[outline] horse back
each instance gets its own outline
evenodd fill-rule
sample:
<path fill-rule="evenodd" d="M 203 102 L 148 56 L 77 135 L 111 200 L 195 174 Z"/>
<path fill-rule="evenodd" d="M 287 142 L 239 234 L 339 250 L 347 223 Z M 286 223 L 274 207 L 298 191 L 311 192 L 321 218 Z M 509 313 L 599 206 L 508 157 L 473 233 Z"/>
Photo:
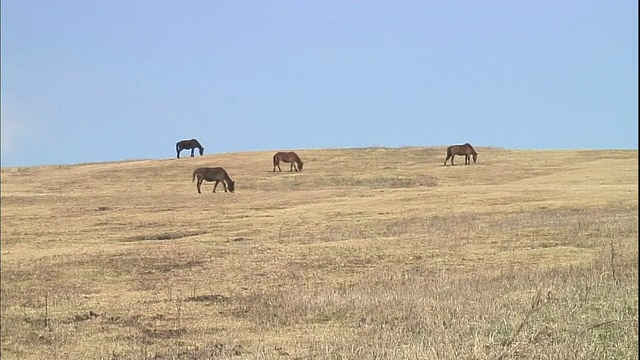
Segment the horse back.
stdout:
<path fill-rule="evenodd" d="M 196 148 L 200 148 L 202 147 L 198 140 L 194 139 L 189 139 L 191 140 L 182 140 L 177 142 L 176 145 L 177 148 L 187 149 Z"/>
<path fill-rule="evenodd" d="M 214 167 L 212 168 L 207 168 L 207 170 L 205 174 L 205 178 L 209 181 L 218 180 L 225 180 L 230 181 L 230 178 L 227 172 L 224 168 L 220 167 Z"/>
<path fill-rule="evenodd" d="M 460 145 L 453 145 L 448 147 L 447 150 L 447 155 L 449 156 L 454 155 L 458 155 L 477 154 L 477 153 L 471 144 L 467 143 Z"/>
<path fill-rule="evenodd" d="M 274 161 L 278 160 L 286 162 L 299 161 L 300 159 L 298 155 L 294 152 L 278 152 L 273 156 Z"/>
<path fill-rule="evenodd" d="M 195 178 L 202 179 L 209 181 L 224 180 L 230 180 L 228 174 L 224 168 L 220 167 L 205 167 L 203 168 L 199 168 L 194 170 L 193 174 L 192 183 Z"/>

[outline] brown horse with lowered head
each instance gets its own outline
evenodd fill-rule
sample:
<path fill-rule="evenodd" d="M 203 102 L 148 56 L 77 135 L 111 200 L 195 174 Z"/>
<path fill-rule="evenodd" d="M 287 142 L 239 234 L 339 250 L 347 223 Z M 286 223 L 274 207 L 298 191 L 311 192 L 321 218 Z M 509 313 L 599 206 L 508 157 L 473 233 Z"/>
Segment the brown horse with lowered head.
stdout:
<path fill-rule="evenodd" d="M 476 163 L 478 154 L 471 144 L 466 143 L 462 145 L 455 145 L 447 147 L 447 156 L 445 160 L 444 165 L 446 166 L 448 160 L 451 158 L 451 165 L 454 166 L 454 157 L 457 155 L 465 155 L 465 165 L 471 165 L 470 157 L 473 157 L 473 162 Z"/>
<path fill-rule="evenodd" d="M 303 163 L 298 155 L 294 152 L 277 152 L 273 157 L 273 166 L 274 164 L 273 170 L 275 173 L 276 166 L 280 172 L 281 171 L 280 162 L 291 163 L 290 171 L 302 171 L 303 167 Z"/>
<path fill-rule="evenodd" d="M 213 189 L 213 193 L 215 193 L 217 187 L 220 182 L 222 182 L 225 192 L 227 192 L 227 187 L 230 192 L 233 193 L 235 189 L 235 182 L 231 179 L 226 171 L 221 167 L 205 167 L 194 170 L 192 178 L 192 183 L 197 179 L 197 183 L 196 185 L 198 193 L 201 193 L 201 185 L 204 180 L 211 182 L 215 181 Z"/>
<path fill-rule="evenodd" d="M 180 158 L 180 153 L 182 150 L 186 150 L 191 149 L 191 154 L 190 152 L 191 157 L 194 157 L 194 151 L 196 148 L 199 150 L 200 156 L 203 156 L 204 151 L 204 147 L 195 139 L 192 139 L 188 140 L 182 140 L 177 142 L 176 145 L 177 158 Z"/>

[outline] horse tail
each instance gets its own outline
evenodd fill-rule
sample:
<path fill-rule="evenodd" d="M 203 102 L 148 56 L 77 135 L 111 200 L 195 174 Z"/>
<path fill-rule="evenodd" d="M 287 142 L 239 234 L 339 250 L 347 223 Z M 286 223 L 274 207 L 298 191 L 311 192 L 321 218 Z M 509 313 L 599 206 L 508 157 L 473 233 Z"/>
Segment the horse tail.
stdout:
<path fill-rule="evenodd" d="M 278 161 L 278 154 L 274 154 L 273 159 L 273 164 L 274 166 L 277 165 Z"/>
<path fill-rule="evenodd" d="M 192 183 L 195 181 L 196 175 L 198 171 L 197 169 L 193 171 L 192 179 Z"/>

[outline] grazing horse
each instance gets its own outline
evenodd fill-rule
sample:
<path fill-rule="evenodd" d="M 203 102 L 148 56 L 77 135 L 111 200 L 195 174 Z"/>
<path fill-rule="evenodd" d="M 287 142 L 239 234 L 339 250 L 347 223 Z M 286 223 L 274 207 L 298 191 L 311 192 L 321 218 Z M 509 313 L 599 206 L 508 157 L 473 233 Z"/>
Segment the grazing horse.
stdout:
<path fill-rule="evenodd" d="M 465 155 L 465 165 L 471 165 L 470 156 L 474 157 L 473 158 L 473 162 L 476 163 L 478 154 L 470 143 L 466 143 L 462 145 L 454 145 L 447 148 L 447 156 L 445 160 L 444 165 L 446 166 L 448 160 L 451 158 L 451 165 L 454 166 L 454 159 L 455 155 Z"/>
<path fill-rule="evenodd" d="M 226 171 L 221 167 L 205 167 L 194 170 L 192 178 L 193 183 L 197 177 L 197 182 L 196 186 L 199 194 L 201 191 L 201 185 L 204 180 L 211 182 L 215 181 L 213 189 L 213 193 L 215 193 L 217 187 L 220 182 L 222 182 L 225 192 L 227 192 L 227 187 L 230 192 L 233 193 L 235 189 L 235 182 L 231 179 Z"/>
<path fill-rule="evenodd" d="M 188 140 L 182 140 L 176 143 L 176 146 L 177 158 L 180 158 L 180 153 L 182 150 L 189 149 L 191 150 L 191 157 L 194 157 L 194 151 L 196 148 L 199 150 L 200 156 L 203 156 L 204 151 L 204 147 L 195 139 L 192 139 Z"/>
<path fill-rule="evenodd" d="M 281 161 L 285 163 L 291 163 L 290 171 L 293 171 L 294 168 L 296 172 L 298 171 L 302 171 L 303 167 L 303 163 L 298 155 L 294 152 L 277 152 L 273 157 L 273 166 L 274 164 L 273 170 L 275 173 L 276 166 L 280 172 L 281 170 L 280 165 L 279 165 Z"/>

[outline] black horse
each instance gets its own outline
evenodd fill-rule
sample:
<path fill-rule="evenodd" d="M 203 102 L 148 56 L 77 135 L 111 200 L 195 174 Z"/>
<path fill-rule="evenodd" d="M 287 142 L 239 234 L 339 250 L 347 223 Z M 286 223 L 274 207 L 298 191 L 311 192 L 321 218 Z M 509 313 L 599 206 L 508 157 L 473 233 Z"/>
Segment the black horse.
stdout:
<path fill-rule="evenodd" d="M 454 165 L 454 159 L 455 155 L 465 155 L 465 165 L 471 165 L 470 156 L 474 157 L 473 158 L 473 162 L 476 163 L 478 154 L 471 144 L 466 143 L 462 145 L 454 145 L 447 148 L 447 156 L 445 160 L 444 165 L 446 166 L 448 160 L 451 158 L 451 165 Z"/>
<path fill-rule="evenodd" d="M 221 167 L 205 167 L 194 170 L 192 177 L 192 183 L 197 179 L 196 188 L 197 186 L 198 193 L 201 193 L 201 185 L 204 180 L 211 182 L 215 181 L 213 189 L 213 193 L 215 193 L 217 187 L 220 182 L 222 182 L 225 192 L 227 192 L 227 187 L 230 192 L 233 193 L 235 189 L 235 183 L 229 176 L 225 169 Z"/>
<path fill-rule="evenodd" d="M 177 158 L 180 158 L 180 153 L 182 150 L 189 149 L 191 150 L 191 157 L 194 157 L 194 151 L 196 148 L 199 150 L 200 156 L 203 156 L 204 152 L 204 147 L 195 139 L 192 139 L 188 140 L 182 140 L 176 143 L 176 146 Z"/>
<path fill-rule="evenodd" d="M 274 164 L 273 170 L 275 173 L 276 166 L 280 172 L 281 170 L 279 165 L 281 161 L 282 162 L 287 163 L 291 163 L 290 171 L 296 170 L 294 171 L 301 171 L 303 167 L 303 163 L 298 155 L 294 152 L 277 152 L 273 157 L 273 166 Z"/>

